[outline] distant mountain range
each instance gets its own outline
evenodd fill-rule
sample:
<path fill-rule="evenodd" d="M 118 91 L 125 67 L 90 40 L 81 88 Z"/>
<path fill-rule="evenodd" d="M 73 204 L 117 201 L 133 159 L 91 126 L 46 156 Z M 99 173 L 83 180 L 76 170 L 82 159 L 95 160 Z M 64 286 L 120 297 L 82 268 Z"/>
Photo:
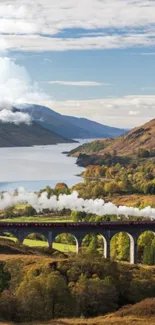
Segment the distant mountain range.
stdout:
<path fill-rule="evenodd" d="M 123 134 L 127 132 L 127 130 L 111 127 L 89 120 L 85 118 L 80 118 L 62 115 L 46 107 L 37 105 L 27 105 L 23 106 L 22 110 L 30 114 L 34 121 L 53 132 L 54 132 L 64 137 L 74 139 L 108 138 L 112 138 Z"/>
<path fill-rule="evenodd" d="M 25 105 L 21 108 L 14 107 L 14 112 L 21 110 L 23 112 L 27 112 L 32 118 L 32 124 L 28 125 L 24 123 L 18 125 L 11 123 L 0 123 L 0 147 L 15 147 L 24 146 L 43 145 L 47 145 L 61 143 L 68 143 L 77 142 L 71 139 L 104 138 L 112 138 L 120 135 L 125 133 L 125 130 L 123 130 L 102 125 L 98 123 L 83 118 L 79 118 L 61 115 L 46 107 L 37 105 Z"/>

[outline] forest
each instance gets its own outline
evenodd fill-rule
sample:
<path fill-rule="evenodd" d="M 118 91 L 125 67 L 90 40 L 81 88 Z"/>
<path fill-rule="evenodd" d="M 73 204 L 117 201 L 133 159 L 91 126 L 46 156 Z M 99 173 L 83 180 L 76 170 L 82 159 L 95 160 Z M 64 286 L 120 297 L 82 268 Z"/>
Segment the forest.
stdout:
<path fill-rule="evenodd" d="M 50 259 L 44 256 L 36 257 L 30 256 L 8 259 L 1 263 L 0 268 L 0 311 L 1 319 L 8 321 L 22 322 L 48 320 L 55 318 L 72 317 L 93 317 L 106 314 L 117 310 L 124 305 L 136 303 L 147 297 L 153 297 L 155 288 L 155 272 L 153 268 L 148 269 L 138 266 L 131 267 L 127 265 L 101 259 L 96 255 L 81 255 L 67 259 L 63 257 Z"/>
<path fill-rule="evenodd" d="M 88 166 L 82 175 L 86 182 L 79 184 L 75 185 L 74 189 L 78 189 L 81 196 L 86 195 L 90 197 L 98 197 L 117 194 L 125 195 L 128 194 L 132 194 L 155 195 L 155 164 L 154 159 L 153 161 L 139 162 L 134 162 L 130 164 L 126 165 L 118 163 L 110 166 L 102 165 Z M 94 181 L 94 186 L 92 186 L 91 180 Z M 85 189 L 82 191 L 82 187 Z"/>

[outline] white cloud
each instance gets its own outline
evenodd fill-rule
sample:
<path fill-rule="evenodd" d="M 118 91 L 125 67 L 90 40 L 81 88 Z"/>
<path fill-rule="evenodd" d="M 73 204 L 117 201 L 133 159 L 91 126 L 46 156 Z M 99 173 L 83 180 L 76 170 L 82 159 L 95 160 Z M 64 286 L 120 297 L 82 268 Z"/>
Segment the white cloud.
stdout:
<path fill-rule="evenodd" d="M 30 122 L 30 117 L 26 114 L 18 112 L 12 112 L 12 105 L 19 105 L 27 102 L 34 103 L 39 103 L 43 100 L 49 100 L 49 96 L 43 93 L 41 89 L 39 88 L 37 84 L 33 84 L 30 78 L 28 73 L 24 67 L 19 65 L 8 57 L 0 57 L 0 120 L 4 122 L 8 122 L 9 121 L 15 123 L 23 122 L 28 123 Z"/>
<path fill-rule="evenodd" d="M 100 49 L 121 48 L 141 46 L 151 46 L 155 45 L 155 2 L 151 0 L 101 0 L 85 0 L 81 1 L 73 0 L 37 0 L 33 1 L 29 0 L 23 0 L 21 5 L 21 0 L 2 0 L 0 6 L 0 33 L 9 33 L 7 40 L 12 43 L 10 49 L 33 51 L 49 50 L 54 51 L 90 49 Z M 72 28 L 81 28 L 89 31 L 87 36 L 86 31 L 77 38 L 57 38 L 56 33 Z M 56 35 L 53 39 L 43 36 L 44 34 L 51 35 Z M 25 37 L 16 37 L 20 34 L 32 34 Z M 33 37 L 35 33 L 41 33 L 42 36 Z M 99 32 L 101 28 L 103 31 Z"/>
<path fill-rule="evenodd" d="M 8 57 L 0 57 L 0 102 L 8 102 L 12 104 L 19 104 L 27 102 L 27 101 L 38 102 L 41 100 L 45 100 L 49 98 L 46 94 L 42 92 L 42 91 L 36 83 L 34 84 L 31 80 L 29 75 L 27 71 L 23 66 L 19 65 Z"/>
<path fill-rule="evenodd" d="M 4 19 L 0 19 L 0 34 L 4 33 L 13 34 L 32 34 L 37 32 L 38 30 L 35 24 L 33 23 L 28 22 L 23 20 L 18 20 Z"/>
<path fill-rule="evenodd" d="M 129 110 L 129 115 L 134 116 L 141 114 L 140 113 L 140 111 L 135 111 L 131 110 L 130 112 Z"/>
<path fill-rule="evenodd" d="M 127 35 L 112 35 L 101 37 L 92 37 L 70 38 L 55 38 L 45 37 L 38 35 L 5 35 L 5 39 L 10 50 L 31 51 L 59 51 L 76 50 L 107 49 L 128 48 L 142 46 L 155 46 L 155 38 L 150 37 L 149 35 L 141 34 L 136 35 L 134 34 L 129 34 Z M 0 43 L 1 41 L 1 35 L 0 37 Z"/>
<path fill-rule="evenodd" d="M 17 6 L 9 4 L 6 4 L 6 0 L 5 3 L 1 3 L 0 6 L 0 17 L 11 18 L 19 19 L 24 18 L 26 18 L 27 14 L 28 14 L 25 6 Z"/>
<path fill-rule="evenodd" d="M 4 52 L 8 49 L 10 48 L 11 44 L 11 43 L 8 44 L 4 38 L 0 38 L 0 53 Z"/>
<path fill-rule="evenodd" d="M 51 84 L 55 84 L 67 86 L 77 86 L 82 87 L 97 86 L 108 86 L 111 84 L 101 82 L 87 81 L 49 81 L 46 83 Z"/>
<path fill-rule="evenodd" d="M 53 28 L 59 31 L 65 28 L 83 28 L 88 29 L 107 28 L 130 27 L 149 26 L 150 24 L 154 24 L 155 18 L 155 3 L 151 0 L 113 0 L 104 0 L 100 1 L 96 0 L 85 0 L 81 1 L 75 0 L 36 0 L 32 2 L 31 0 L 22 0 L 22 7 L 26 8 L 28 18 L 31 17 L 37 22 L 41 16 L 42 32 L 50 33 Z M 12 5 L 12 12 L 14 6 L 14 12 L 17 8 L 21 8 L 21 0 L 6 0 L 1 2 L 1 6 Z"/>
<path fill-rule="evenodd" d="M 44 64 L 49 63 L 53 63 L 51 59 L 47 58 L 44 58 L 43 63 Z"/>
<path fill-rule="evenodd" d="M 25 6 L 10 4 L 5 4 L 1 3 L 0 6 L 0 34 L 33 34 L 37 32 L 39 32 L 39 20 L 36 24 L 36 21 L 33 21 L 33 16 L 31 19 L 31 16 L 29 12 Z"/>
<path fill-rule="evenodd" d="M 135 126 L 140 125 L 154 118 L 155 116 L 155 95 L 142 95 L 135 96 L 129 96 L 119 97 L 103 98 L 91 100 L 78 100 L 56 101 L 50 101 L 42 103 L 62 114 L 69 115 L 73 115 L 79 117 L 85 117 L 107 125 L 130 128 Z M 132 113 L 128 113 L 132 111 Z"/>
<path fill-rule="evenodd" d="M 155 52 L 143 52 L 145 53 L 140 53 L 140 55 L 145 56 L 155 56 Z"/>
<path fill-rule="evenodd" d="M 19 125 L 21 123 L 30 124 L 31 122 L 31 118 L 29 114 L 20 112 L 13 112 L 12 110 L 8 110 L 7 108 L 1 108 L 0 113 L 0 121 L 4 123 L 15 123 L 13 124 Z M 4 106 L 5 107 L 5 103 Z"/>

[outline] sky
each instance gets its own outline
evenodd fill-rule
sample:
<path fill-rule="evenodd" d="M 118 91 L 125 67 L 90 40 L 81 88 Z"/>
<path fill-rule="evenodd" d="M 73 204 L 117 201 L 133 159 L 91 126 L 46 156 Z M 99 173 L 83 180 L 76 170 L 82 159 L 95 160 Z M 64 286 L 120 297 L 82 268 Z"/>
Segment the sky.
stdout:
<path fill-rule="evenodd" d="M 62 114 L 89 118 L 104 124 L 120 127 L 131 128 L 142 124 L 154 118 L 155 112 L 155 0 L 149 0 L 30 0 L 20 0 L 6 1 L 0 0 L 0 119 L 4 121 L 29 122 L 29 117 L 23 113 L 18 116 L 12 112 L 12 104 L 35 103 L 45 105 Z"/>

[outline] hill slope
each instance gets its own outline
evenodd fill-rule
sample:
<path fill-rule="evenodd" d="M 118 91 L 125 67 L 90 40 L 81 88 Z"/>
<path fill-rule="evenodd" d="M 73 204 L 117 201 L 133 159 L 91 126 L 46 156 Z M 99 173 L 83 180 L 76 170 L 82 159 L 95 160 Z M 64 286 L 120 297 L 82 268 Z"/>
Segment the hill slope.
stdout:
<path fill-rule="evenodd" d="M 122 129 L 106 126 L 96 122 L 94 122 L 84 118 L 80 118 L 62 115 L 46 107 L 37 105 L 25 105 L 27 106 L 21 109 L 28 113 L 29 113 L 36 122 L 50 130 L 54 132 L 58 133 L 62 136 L 69 138 L 106 138 L 118 136 L 125 133 L 127 131 Z"/>
<path fill-rule="evenodd" d="M 47 145 L 61 143 L 67 143 L 74 142 L 73 140 L 62 137 L 61 136 L 42 127 L 38 124 L 34 122 L 30 125 L 29 125 L 23 123 L 19 125 L 16 125 L 12 123 L 0 123 L 0 147 L 15 147 L 24 146 L 43 145 Z"/>
<path fill-rule="evenodd" d="M 103 155 L 108 152 L 111 153 L 115 151 L 116 151 L 118 155 L 125 156 L 130 156 L 137 152 L 139 148 L 148 149 L 146 150 L 155 149 L 155 119 L 154 119 L 149 122 L 145 124 L 142 126 L 135 128 L 126 134 L 123 135 L 114 139 L 106 139 L 93 141 L 92 143 L 87 143 L 81 146 L 80 146 L 74 150 L 72 150 L 70 154 L 77 156 L 81 153 L 90 154 Z"/>

